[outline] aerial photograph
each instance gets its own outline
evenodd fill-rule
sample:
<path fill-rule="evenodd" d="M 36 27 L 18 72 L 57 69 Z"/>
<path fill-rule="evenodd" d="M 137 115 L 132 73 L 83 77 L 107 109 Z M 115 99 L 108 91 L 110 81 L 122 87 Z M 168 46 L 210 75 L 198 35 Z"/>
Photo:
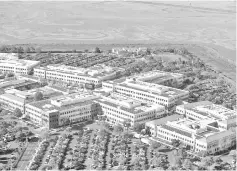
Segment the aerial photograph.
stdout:
<path fill-rule="evenodd" d="M 0 1 L 0 170 L 28 171 L 35 170 L 41 171 L 90 170 L 149 170 L 164 171 L 177 170 L 236 171 L 236 166 L 236 59 L 236 0 L 219 1 L 203 0 L 164 1 L 158 0 L 113 0 L 35 1 Z"/>

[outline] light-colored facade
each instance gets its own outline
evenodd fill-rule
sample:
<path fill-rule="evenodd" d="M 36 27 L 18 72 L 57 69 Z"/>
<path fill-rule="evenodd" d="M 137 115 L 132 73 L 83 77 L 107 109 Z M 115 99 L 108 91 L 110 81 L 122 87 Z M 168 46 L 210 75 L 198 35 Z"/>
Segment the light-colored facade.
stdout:
<path fill-rule="evenodd" d="M 34 75 L 37 77 L 44 78 L 44 79 L 60 81 L 70 83 L 84 84 L 87 83 L 94 84 L 96 88 L 97 87 L 101 87 L 102 81 L 116 79 L 121 73 L 125 71 L 124 69 L 120 68 L 114 68 L 103 65 L 97 65 L 93 67 L 89 68 L 81 68 L 62 65 L 49 65 L 46 67 L 39 67 L 34 69 Z"/>
<path fill-rule="evenodd" d="M 0 60 L 15 60 L 19 59 L 18 55 L 15 53 L 0 53 Z"/>
<path fill-rule="evenodd" d="M 40 64 L 40 61 L 24 60 L 20 59 L 14 60 L 10 60 L 12 59 L 8 60 L 7 59 L 5 60 L 0 60 L 0 71 L 7 73 L 14 73 L 18 75 L 28 75 L 32 70 L 32 69 Z"/>
<path fill-rule="evenodd" d="M 173 121 L 183 117 L 182 115 L 174 114 L 173 115 L 165 116 L 167 117 L 160 118 L 150 121 L 146 122 L 145 125 L 146 128 L 149 129 L 149 130 L 151 134 L 151 136 L 156 137 L 157 131 L 157 126 L 166 124 L 169 121 Z"/>
<path fill-rule="evenodd" d="M 95 102 L 92 101 L 98 98 L 98 97 L 92 94 L 88 93 L 76 93 L 72 94 L 55 97 L 48 100 L 44 100 L 42 101 L 30 103 L 26 105 L 26 115 L 34 122 L 39 125 L 48 127 L 49 128 L 55 128 L 64 124 L 65 118 L 66 120 L 68 119 L 71 123 L 76 122 L 88 120 L 92 119 L 94 115 L 95 115 L 97 111 L 97 107 Z"/>
<path fill-rule="evenodd" d="M 147 52 L 148 48 L 144 47 L 138 47 L 140 48 L 134 47 L 123 47 L 121 48 L 114 48 L 112 49 L 112 53 L 119 54 L 121 52 L 129 52 L 136 53 L 143 52 Z"/>
<path fill-rule="evenodd" d="M 156 137 L 164 140 L 170 142 L 174 139 L 178 139 L 179 140 L 183 143 L 190 146 L 193 151 L 197 152 L 201 151 L 205 151 L 211 154 L 228 149 L 236 143 L 236 137 L 235 133 L 229 130 L 226 130 L 218 127 L 218 125 L 216 121 L 210 120 L 194 121 L 186 118 L 184 119 L 179 119 L 175 121 L 169 121 L 164 125 L 157 126 L 157 132 Z"/>
<path fill-rule="evenodd" d="M 112 93 L 112 94 L 108 96 L 104 96 L 100 99 L 96 100 L 96 102 L 100 104 L 102 112 L 106 117 L 107 115 L 107 121 L 113 124 L 121 124 L 126 120 L 130 120 L 132 125 L 136 124 L 137 123 L 144 123 L 151 120 L 164 117 L 166 113 L 165 111 L 165 107 L 157 104 L 153 105 L 145 103 L 142 102 L 131 98 L 114 93 Z"/>
<path fill-rule="evenodd" d="M 34 96 L 36 92 L 40 92 L 43 94 L 43 98 L 46 99 L 48 99 L 57 96 L 62 95 L 64 94 L 51 88 L 46 86 L 44 87 L 38 88 L 25 91 L 21 91 L 13 88 L 11 89 L 6 89 L 4 94 L 0 95 L 0 101 L 4 108 L 9 110 L 13 111 L 17 108 L 19 108 L 23 115 L 25 112 L 25 106 L 26 104 L 34 101 Z"/>
<path fill-rule="evenodd" d="M 199 120 L 212 119 L 218 122 L 219 127 L 221 127 L 224 129 L 228 129 L 231 127 L 235 127 L 236 125 L 236 111 L 228 109 L 220 105 L 217 105 L 212 103 L 208 101 L 202 101 L 204 102 L 188 103 L 190 104 L 181 105 L 176 107 L 176 112 L 194 120 Z"/>
<path fill-rule="evenodd" d="M 129 78 L 132 80 L 136 80 L 140 81 L 153 83 L 165 85 L 172 82 L 174 83 L 174 81 L 177 85 L 181 85 L 184 79 L 184 75 L 183 74 L 167 72 L 156 70 L 152 70 L 154 71 L 145 72 L 147 73 L 142 73 L 135 75 Z"/>
<path fill-rule="evenodd" d="M 139 81 L 127 79 L 127 80 L 120 83 L 118 82 L 111 81 L 107 81 L 102 83 L 102 88 L 106 90 L 115 92 L 126 96 L 151 103 L 162 105 L 167 107 L 168 108 L 173 107 L 178 101 L 187 99 L 189 95 L 189 92 L 187 91 L 169 87 L 161 85 Z"/>
<path fill-rule="evenodd" d="M 25 104 L 33 101 L 33 98 L 28 95 L 30 94 L 16 90 L 16 92 L 11 92 L 0 95 L 0 101 L 2 105 L 2 107 L 5 109 L 9 109 L 7 110 L 13 111 L 17 108 L 21 110 L 22 114 L 26 113 L 25 112 Z"/>

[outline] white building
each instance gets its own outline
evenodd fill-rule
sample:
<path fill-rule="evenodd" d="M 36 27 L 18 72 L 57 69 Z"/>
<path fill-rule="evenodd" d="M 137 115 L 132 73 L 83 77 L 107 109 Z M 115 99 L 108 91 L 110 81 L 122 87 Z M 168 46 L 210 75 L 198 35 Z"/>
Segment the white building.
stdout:
<path fill-rule="evenodd" d="M 176 81 L 177 85 L 181 85 L 184 79 L 184 75 L 183 74 L 167 72 L 156 70 L 155 70 L 147 72 L 138 74 L 131 77 L 129 78 L 132 80 L 136 80 L 140 81 L 153 83 L 165 85 L 171 82 L 175 83 Z"/>
<path fill-rule="evenodd" d="M 165 116 L 167 117 L 160 118 L 150 121 L 149 121 L 145 123 L 145 127 L 148 128 L 151 134 L 151 136 L 156 137 L 157 131 L 157 126 L 166 124 L 169 121 L 174 121 L 180 118 L 184 118 L 183 117 L 182 115 L 174 114 L 173 115 Z"/>
<path fill-rule="evenodd" d="M 15 53 L 0 53 L 0 60 L 15 60 L 19 59 L 18 55 Z"/>
<path fill-rule="evenodd" d="M 220 105 L 217 105 L 212 103 L 208 101 L 201 101 L 203 102 L 190 103 L 182 105 L 177 106 L 176 108 L 176 112 L 194 120 L 199 120 L 212 119 L 217 121 L 219 126 L 225 129 L 229 129 L 231 127 L 236 126 L 236 111 L 228 109 Z"/>
<path fill-rule="evenodd" d="M 0 71 L 7 73 L 14 73 L 18 75 L 26 75 L 30 73 L 34 67 L 38 66 L 40 63 L 40 61 L 25 60 L 19 59 L 14 60 L 14 59 L 9 59 L 4 60 L 0 60 Z"/>
<path fill-rule="evenodd" d="M 174 107 L 173 106 L 178 103 L 177 102 L 187 99 L 189 95 L 189 92 L 187 91 L 169 87 L 161 85 L 139 81 L 127 79 L 126 81 L 120 81 L 122 82 L 116 81 L 107 81 L 102 83 L 102 88 L 108 91 L 111 91 L 116 92 L 123 95 L 150 103 L 159 104 L 165 106 L 168 108 Z"/>
<path fill-rule="evenodd" d="M 49 65 L 45 67 L 39 67 L 34 69 L 34 75 L 37 77 L 44 78 L 49 80 L 64 81 L 62 82 L 82 84 L 89 83 L 96 85 L 94 86 L 97 87 L 101 87 L 102 81 L 108 80 L 112 80 L 118 78 L 122 72 L 126 71 L 125 70 L 121 68 L 114 68 L 103 65 L 97 65 L 90 68 L 81 68 L 62 65 Z"/>
<path fill-rule="evenodd" d="M 8 92 L 7 90 L 7 93 L 0 95 L 0 99 L 1 105 L 3 108 L 8 110 L 13 111 L 17 108 L 21 110 L 22 114 L 26 113 L 25 112 L 25 104 L 26 104 L 33 101 L 33 99 L 30 95 L 29 93 L 20 91 L 15 89 L 11 89 L 13 90 L 8 90 L 12 92 Z M 14 90 L 16 91 L 13 91 Z"/>
<path fill-rule="evenodd" d="M 197 152 L 201 151 L 205 151 L 209 153 L 209 154 L 213 154 L 219 151 L 222 151 L 227 149 L 236 144 L 236 137 L 235 133 L 229 130 L 226 130 L 219 127 L 217 122 L 212 120 L 213 119 L 207 120 L 194 121 L 186 118 L 184 119 L 179 119 L 175 121 L 169 121 L 165 124 L 163 125 L 157 126 L 157 132 L 156 137 L 165 141 L 170 142 L 174 139 L 178 139 L 179 140 L 185 144 L 190 146 L 193 151 Z"/>
<path fill-rule="evenodd" d="M 97 107 L 95 102 L 92 101 L 98 98 L 98 97 L 92 94 L 88 93 L 75 93 L 73 94 L 65 95 L 52 98 L 48 100 L 45 100 L 37 102 L 30 103 L 26 105 L 26 115 L 34 122 L 39 125 L 48 127 L 49 129 L 51 128 L 55 128 L 61 125 L 63 125 L 65 120 L 69 120 L 71 123 L 76 122 L 82 121 L 89 120 L 95 115 L 97 111 Z"/>
<path fill-rule="evenodd" d="M 113 124 L 121 124 L 126 120 L 130 120 L 132 125 L 136 123 L 144 123 L 151 120 L 164 117 L 166 112 L 165 111 L 165 107 L 160 105 L 154 104 L 150 104 L 144 103 L 141 101 L 136 100 L 129 97 L 118 95 L 120 94 L 112 93 L 111 95 L 102 97 L 102 99 L 95 100 L 100 104 L 102 111 L 102 113 L 106 116 L 108 121 Z"/>
<path fill-rule="evenodd" d="M 114 48 L 112 49 L 112 53 L 119 54 L 121 52 L 129 52 L 136 53 L 143 52 L 147 52 L 148 48 L 144 47 L 138 47 L 140 48 L 134 47 L 123 47 L 121 48 Z"/>

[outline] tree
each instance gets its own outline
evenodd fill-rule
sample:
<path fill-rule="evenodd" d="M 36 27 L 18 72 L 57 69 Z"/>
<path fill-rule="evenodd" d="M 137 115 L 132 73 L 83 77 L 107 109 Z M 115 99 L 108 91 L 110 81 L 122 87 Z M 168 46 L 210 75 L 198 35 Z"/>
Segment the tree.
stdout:
<path fill-rule="evenodd" d="M 224 161 L 219 157 L 218 156 L 215 160 L 215 163 L 220 164 Z"/>
<path fill-rule="evenodd" d="M 96 53 L 101 53 L 100 49 L 97 47 L 96 47 L 94 51 Z"/>
<path fill-rule="evenodd" d="M 62 125 L 65 126 L 70 124 L 70 119 L 67 117 L 63 118 L 61 120 Z"/>
<path fill-rule="evenodd" d="M 172 138 L 171 143 L 174 147 L 178 147 L 180 144 L 180 140 L 174 139 L 173 140 Z"/>
<path fill-rule="evenodd" d="M 37 101 L 43 100 L 43 93 L 38 91 L 39 92 L 36 92 L 34 96 L 34 100 Z"/>
<path fill-rule="evenodd" d="M 123 123 L 123 125 L 126 129 L 127 127 L 127 132 L 128 130 L 131 126 L 131 120 L 129 119 L 125 119 Z"/>
<path fill-rule="evenodd" d="M 177 156 L 175 156 L 174 159 L 174 166 L 178 168 L 180 168 L 182 166 L 182 162 L 181 157 Z"/>
<path fill-rule="evenodd" d="M 207 156 L 207 157 L 202 158 L 200 165 L 204 167 L 208 167 L 212 165 L 214 161 L 212 157 Z"/>
<path fill-rule="evenodd" d="M 141 133 L 141 130 L 144 129 L 144 124 L 136 123 L 135 125 L 134 123 L 133 129 L 135 132 L 140 133 Z"/>
<path fill-rule="evenodd" d="M 105 129 L 101 129 L 98 133 L 98 134 L 100 137 L 104 137 L 108 134 L 107 133 Z"/>
<path fill-rule="evenodd" d="M 20 131 L 18 132 L 17 132 L 15 137 L 16 137 L 17 140 L 21 141 L 26 137 L 25 133 L 24 133 Z"/>
<path fill-rule="evenodd" d="M 154 141 L 152 141 L 150 146 L 152 149 L 156 149 L 160 147 L 162 145 L 158 142 Z"/>
<path fill-rule="evenodd" d="M 7 73 L 6 77 L 14 77 L 14 73 L 10 73 L 12 72 L 8 73 Z"/>
<path fill-rule="evenodd" d="M 18 108 L 17 107 L 14 111 L 14 115 L 19 118 L 20 117 L 23 115 L 20 109 Z"/>
<path fill-rule="evenodd" d="M 110 124 L 106 122 L 103 124 L 103 126 L 106 130 L 110 130 Z"/>
<path fill-rule="evenodd" d="M 192 165 L 192 161 L 191 163 L 190 159 L 185 159 L 183 163 L 183 167 L 187 170 L 191 169 Z"/>
<path fill-rule="evenodd" d="M 187 154 L 183 147 L 182 147 L 178 149 L 178 155 L 183 158 L 186 158 L 187 156 Z"/>
<path fill-rule="evenodd" d="M 115 125 L 114 128 L 113 132 L 114 131 L 117 135 L 118 133 L 119 135 L 124 131 L 122 126 L 118 124 L 119 125 Z"/>
<path fill-rule="evenodd" d="M 2 114 L 3 116 L 8 114 L 8 111 L 3 109 L 1 112 L 1 116 Z"/>
<path fill-rule="evenodd" d="M 0 137 L 2 137 L 6 134 L 8 133 L 7 129 L 3 127 L 1 127 L 0 130 Z"/>
<path fill-rule="evenodd" d="M 203 151 L 199 151 L 198 154 L 200 157 L 206 157 L 207 156 L 207 152 L 202 150 Z"/>

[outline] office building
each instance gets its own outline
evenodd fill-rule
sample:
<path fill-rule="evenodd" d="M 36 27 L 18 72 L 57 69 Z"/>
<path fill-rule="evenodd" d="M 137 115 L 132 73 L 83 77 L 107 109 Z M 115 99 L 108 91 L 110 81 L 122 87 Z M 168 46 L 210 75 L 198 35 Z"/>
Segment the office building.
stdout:
<path fill-rule="evenodd" d="M 41 126 L 44 126 L 50 129 L 51 128 L 55 128 L 59 126 L 64 125 L 66 120 L 67 120 L 72 123 L 83 121 L 90 120 L 96 115 L 97 111 L 97 104 L 93 101 L 99 97 L 89 93 L 73 93 L 75 94 L 71 94 L 55 97 L 50 99 L 37 102 L 30 103 L 26 105 L 26 115 L 35 123 Z"/>
<path fill-rule="evenodd" d="M 30 74 L 31 71 L 32 73 L 33 68 L 39 65 L 40 63 L 40 61 L 27 60 L 17 59 L 7 59 L 5 60 L 0 60 L 0 71 L 1 71 L 5 73 L 13 73 L 17 75 L 26 75 Z"/>
<path fill-rule="evenodd" d="M 96 102 L 100 104 L 101 108 L 101 112 L 106 116 L 107 116 L 107 120 L 109 123 L 116 124 L 123 124 L 124 121 L 129 120 L 130 120 L 131 124 L 133 125 L 137 123 L 144 123 L 151 120 L 164 117 L 166 113 L 165 111 L 165 107 L 160 105 L 154 104 L 150 104 L 124 96 L 114 93 L 113 93 L 108 96 L 104 96 L 100 99 L 96 100 Z"/>
<path fill-rule="evenodd" d="M 215 121 L 211 119 L 202 120 L 198 121 L 191 120 L 187 118 L 183 118 L 185 119 L 180 119 L 173 121 L 168 121 L 166 124 L 157 126 L 157 133 L 155 136 L 160 139 L 171 143 L 173 139 L 175 139 L 179 140 L 184 144 L 188 146 L 195 152 L 205 151 L 209 154 L 213 154 L 217 152 L 225 150 L 235 145 L 236 143 L 236 136 L 234 132 L 229 130 L 224 129 L 219 127 L 217 121 Z"/>
<path fill-rule="evenodd" d="M 190 103 L 182 105 L 177 106 L 176 108 L 176 112 L 179 114 L 185 115 L 187 117 L 194 120 L 199 120 L 212 119 L 218 122 L 219 127 L 221 127 L 224 129 L 228 129 L 231 127 L 235 127 L 236 125 L 236 111 L 223 107 L 224 106 L 214 104 L 208 101 L 201 101 L 203 102 Z"/>
<path fill-rule="evenodd" d="M 136 80 L 146 82 L 158 84 L 163 85 L 174 85 L 178 86 L 182 84 L 184 79 L 184 78 L 183 74 L 167 72 L 156 70 L 155 70 L 147 72 L 138 74 L 130 77 L 131 80 Z"/>
<path fill-rule="evenodd" d="M 49 65 L 45 67 L 39 67 L 34 69 L 34 75 L 37 77 L 43 78 L 49 80 L 53 80 L 65 82 L 74 84 L 73 83 L 85 85 L 86 83 L 94 85 L 96 87 L 101 87 L 102 83 L 102 81 L 108 80 L 112 80 L 118 78 L 125 70 L 121 68 L 114 68 L 103 65 L 97 65 L 90 68 L 81 68 L 62 65 Z"/>
<path fill-rule="evenodd" d="M 104 90 L 111 91 L 133 98 L 151 103 L 158 104 L 165 106 L 167 109 L 171 108 L 175 105 L 180 101 L 185 100 L 189 97 L 189 92 L 187 91 L 174 88 L 156 84 L 152 83 L 148 83 L 146 82 L 128 79 L 125 81 L 121 79 L 122 80 L 111 81 L 107 81 L 102 83 L 102 87 Z"/>

